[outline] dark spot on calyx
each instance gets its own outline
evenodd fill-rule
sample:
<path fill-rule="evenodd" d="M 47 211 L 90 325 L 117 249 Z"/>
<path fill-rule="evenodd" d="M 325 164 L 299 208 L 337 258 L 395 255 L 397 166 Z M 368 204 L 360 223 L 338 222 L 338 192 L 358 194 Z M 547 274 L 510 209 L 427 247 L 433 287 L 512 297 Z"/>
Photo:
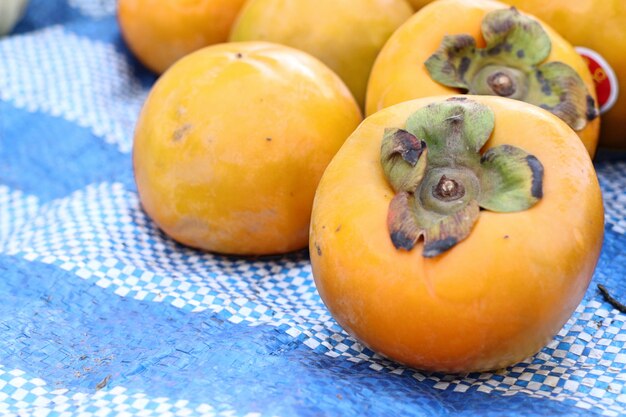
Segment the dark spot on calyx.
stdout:
<path fill-rule="evenodd" d="M 456 245 L 459 241 L 454 237 L 448 237 L 443 239 L 432 242 L 430 242 L 424 246 L 423 256 L 429 258 L 434 257 L 446 251 Z"/>
<path fill-rule="evenodd" d="M 415 239 L 411 238 L 412 237 L 402 231 L 393 231 L 390 236 L 393 244 L 396 249 L 403 249 L 408 251 L 412 249 L 415 243 Z"/>
<path fill-rule="evenodd" d="M 416 165 L 420 157 L 426 148 L 426 144 L 424 141 L 417 139 L 414 135 L 407 131 L 400 128 L 395 134 L 396 144 L 393 151 L 400 154 L 403 160 L 413 166 Z"/>
<path fill-rule="evenodd" d="M 552 90 L 549 82 L 544 76 L 542 72 L 543 71 L 537 70 L 535 74 L 537 81 L 539 82 L 541 86 L 541 90 L 544 94 L 548 96 L 552 94 Z"/>
<path fill-rule="evenodd" d="M 524 50 L 520 49 L 516 52 L 517 57 L 521 59 L 522 58 L 526 55 L 525 54 Z"/>
<path fill-rule="evenodd" d="M 512 18 L 508 17 L 508 18 L 493 21 L 491 27 L 492 30 L 496 33 L 506 33 L 510 31 L 511 29 L 515 24 L 515 23 Z M 511 10 L 517 12 L 517 9 L 513 8 L 511 8 Z"/>
<path fill-rule="evenodd" d="M 502 48 L 501 45 L 498 45 L 492 48 L 487 51 L 487 55 L 492 56 L 500 54 L 502 52 Z"/>
<path fill-rule="evenodd" d="M 462 97 L 457 96 L 449 98 L 445 101 L 456 102 L 462 102 L 467 101 L 467 97 Z"/>
<path fill-rule="evenodd" d="M 531 171 L 532 176 L 531 187 L 531 195 L 540 200 L 543 196 L 543 176 L 544 172 L 543 167 L 541 163 L 534 155 L 529 155 L 526 157 L 526 161 Z"/>
<path fill-rule="evenodd" d="M 458 54 L 465 50 L 469 47 L 475 46 L 475 40 L 472 36 L 468 35 L 458 35 L 453 38 L 453 44 L 448 48 L 447 52 L 447 56 L 449 59 L 454 58 L 454 54 Z"/>
<path fill-rule="evenodd" d="M 586 97 L 586 117 L 588 121 L 591 121 L 598 117 L 599 113 L 596 107 L 595 102 L 595 101 L 592 96 L 588 95 Z"/>
<path fill-rule="evenodd" d="M 461 80 L 465 81 L 465 75 L 471 64 L 471 59 L 468 57 L 463 57 L 460 62 L 458 70 L 458 76 Z"/>

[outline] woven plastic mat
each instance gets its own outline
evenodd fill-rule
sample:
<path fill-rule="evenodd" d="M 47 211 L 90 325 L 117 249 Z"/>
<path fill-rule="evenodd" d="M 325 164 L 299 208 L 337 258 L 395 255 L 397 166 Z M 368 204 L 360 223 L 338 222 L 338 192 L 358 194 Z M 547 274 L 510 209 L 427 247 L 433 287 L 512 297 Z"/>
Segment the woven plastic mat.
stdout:
<path fill-rule="evenodd" d="M 316 292 L 306 252 L 268 259 L 242 259 L 211 255 L 180 246 L 162 234 L 140 209 L 132 174 L 130 153 L 135 119 L 154 78 L 133 59 L 120 39 L 113 0 L 32 0 L 25 18 L 11 35 L 0 40 L 0 415 L 66 416 L 149 415 L 190 416 L 338 416 L 442 416 L 626 415 L 626 317 L 606 303 L 595 286 L 601 282 L 617 297 L 626 297 L 626 157 L 599 158 L 596 164 L 605 199 L 606 219 L 605 243 L 594 280 L 576 313 L 558 335 L 540 353 L 501 372 L 454 375 L 422 373 L 385 360 L 357 343 L 334 322 Z"/>

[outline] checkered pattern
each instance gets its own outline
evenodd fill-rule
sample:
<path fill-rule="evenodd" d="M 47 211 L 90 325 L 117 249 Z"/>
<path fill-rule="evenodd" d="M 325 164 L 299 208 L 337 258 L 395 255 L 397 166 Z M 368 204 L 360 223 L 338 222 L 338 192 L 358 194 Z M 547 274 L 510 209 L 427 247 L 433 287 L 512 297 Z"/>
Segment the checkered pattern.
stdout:
<path fill-rule="evenodd" d="M 56 20 L 50 25 L 0 40 L 0 106 L 10 107 L 13 115 L 35 125 L 45 117 L 85 129 L 75 137 L 58 137 L 82 148 L 78 157 L 103 151 L 102 143 L 111 145 L 126 170 L 119 182 L 104 181 L 76 187 L 60 197 L 49 198 L 45 177 L 20 187 L 19 176 L 12 175 L 11 186 L 3 184 L 2 156 L 14 157 L 10 149 L 22 138 L 0 135 L 4 145 L 0 147 L 0 273 L 21 274 L 3 302 L 14 303 L 14 311 L 33 307 L 33 315 L 61 314 L 33 296 L 39 293 L 32 283 L 46 283 L 47 275 L 61 276 L 53 284 L 80 289 L 86 296 L 55 307 L 68 310 L 66 320 L 80 314 L 80 302 L 106 305 L 128 300 L 162 320 L 179 320 L 181 329 L 198 317 L 208 316 L 201 324 L 220 336 L 233 340 L 226 352 L 219 351 L 232 366 L 244 366 L 245 379 L 228 380 L 201 367 L 209 361 L 198 352 L 213 342 L 201 333 L 173 344 L 185 345 L 186 362 L 170 371 L 164 364 L 172 344 L 142 345 L 142 327 L 135 328 L 136 339 L 117 352 L 120 364 L 132 363 L 136 358 L 161 347 L 165 351 L 135 366 L 140 374 L 151 363 L 162 367 L 150 374 L 173 395 L 155 395 L 144 390 L 144 383 L 120 365 L 117 374 L 121 379 L 94 381 L 87 390 L 69 379 L 45 380 L 47 374 L 20 344 L 46 347 L 51 367 L 56 359 L 70 356 L 72 338 L 61 328 L 53 328 L 54 341 L 38 339 L 26 312 L 0 323 L 0 337 L 10 324 L 26 330 L 15 341 L 0 338 L 0 415 L 66 416 L 139 415 L 208 415 L 213 416 L 272 415 L 276 413 L 249 414 L 248 409 L 263 409 L 263 397 L 240 403 L 207 401 L 190 393 L 207 393 L 204 383 L 208 377 L 234 391 L 242 384 L 253 384 L 276 366 L 275 357 L 294 351 L 281 365 L 302 373 L 303 367 L 289 367 L 294 357 L 308 364 L 302 378 L 313 381 L 314 393 L 298 394 L 304 386 L 290 386 L 289 392 L 275 391 L 282 381 L 272 381 L 264 394 L 292 397 L 302 405 L 313 395 L 321 405 L 311 405 L 303 415 L 340 414 L 346 403 L 359 406 L 359 396 L 336 403 L 322 401 L 337 396 L 332 387 L 336 381 L 356 375 L 355 383 L 371 397 L 387 393 L 377 387 L 393 386 L 410 397 L 424 398 L 420 405 L 437 405 L 437 398 L 489 406 L 491 399 L 511 397 L 506 407 L 512 416 L 516 407 L 539 414 L 559 403 L 563 410 L 617 416 L 626 415 L 626 317 L 604 303 L 592 288 L 567 325 L 540 353 L 504 371 L 463 375 L 425 374 L 399 365 L 372 352 L 346 334 L 331 318 L 315 288 L 306 252 L 270 258 L 245 259 L 204 253 L 179 245 L 159 231 L 141 209 L 132 182 L 130 159 L 133 126 L 149 87 L 140 78 L 145 73 L 117 43 L 119 38 L 105 38 L 114 22 L 114 0 L 58 0 L 59 15 L 73 18 L 71 28 Z M 612 258 L 599 265 L 595 281 L 612 284 L 620 295 L 626 288 L 617 277 L 626 268 L 626 161 L 599 163 L 598 172 L 605 200 L 607 235 L 605 250 Z M 102 325 L 85 328 L 87 340 L 112 338 L 113 331 Z M 27 175 L 36 157 L 6 165 Z M 181 379 L 182 370 L 199 367 L 199 383 L 192 378 Z M 9 264 L 20 261 L 33 265 L 28 273 L 14 271 Z M 420 409 L 396 403 L 394 413 L 405 414 Z M 244 362 L 236 356 L 237 350 L 260 353 Z M 252 336 L 270 338 L 270 353 Z M 58 155 L 59 167 L 76 155 Z M 178 385 L 188 387 L 188 397 L 172 388 Z M 0 126 L 12 124 L 11 118 L 3 115 Z M 14 352 L 27 352 L 25 360 Z"/>
<path fill-rule="evenodd" d="M 599 407 L 609 416 L 626 411 L 626 354 L 622 352 L 626 338 L 626 326 L 622 315 L 606 310 L 595 300 L 578 309 L 576 314 L 553 341 L 538 355 L 523 362 L 505 374 L 468 375 L 462 378 L 434 374 L 426 375 L 408 370 L 371 352 L 340 329 L 325 309 L 315 289 L 309 263 L 303 255 L 288 256 L 269 260 L 248 260 L 203 253 L 180 246 L 162 234 L 141 211 L 135 194 L 125 190 L 120 184 L 98 184 L 74 193 L 69 197 L 34 208 L 35 198 L 5 191 L 7 195 L 3 200 L 11 203 L 12 216 L 22 227 L 0 241 L 0 252 L 56 265 L 104 288 L 110 288 L 119 296 L 154 302 L 164 302 L 193 313 L 208 309 L 221 314 L 233 323 L 264 324 L 275 326 L 317 352 L 356 363 L 367 362 L 371 369 L 397 374 L 409 373 L 418 380 L 431 382 L 434 388 L 462 392 L 472 389 L 485 393 L 520 394 L 571 402 L 578 407 Z"/>
<path fill-rule="evenodd" d="M 626 162 L 625 161 L 602 165 L 598 170 L 599 179 L 602 186 L 606 217 L 605 220 L 616 233 L 626 234 L 626 194 L 624 191 L 624 178 L 626 178 Z"/>
<path fill-rule="evenodd" d="M 56 389 L 49 387 L 46 382 L 38 378 L 29 377 L 24 371 L 16 369 L 8 370 L 0 367 L 0 415 L 27 415 L 39 417 L 59 417 L 71 415 L 79 415 L 83 417 L 97 417 L 112 416 L 121 417 L 141 415 L 146 417 L 157 416 L 185 417 L 190 416 L 221 417 L 234 417 L 238 415 L 234 410 L 218 410 L 207 404 L 190 406 L 188 401 L 182 400 L 175 401 L 166 397 L 160 397 L 152 398 L 143 393 L 132 393 L 126 388 L 119 386 L 108 390 L 102 380 L 103 387 L 92 393 L 77 393 L 73 394 L 66 389 Z M 260 417 L 259 413 L 246 413 L 245 417 Z"/>
<path fill-rule="evenodd" d="M 10 102 L 17 107 L 32 112 L 42 112 L 74 122 L 80 126 L 89 128 L 93 134 L 118 147 L 121 152 L 130 152 L 132 145 L 132 134 L 136 118 L 148 92 L 132 75 L 132 70 L 126 58 L 116 51 L 113 45 L 84 38 L 69 32 L 60 26 L 54 26 L 36 32 L 10 38 L 0 43 L 0 94 L 0 99 Z M 36 72 L 24 71 L 24 68 L 38 68 Z"/>
<path fill-rule="evenodd" d="M 70 6 L 77 9 L 86 16 L 98 19 L 113 15 L 116 10 L 116 0 L 67 0 Z"/>

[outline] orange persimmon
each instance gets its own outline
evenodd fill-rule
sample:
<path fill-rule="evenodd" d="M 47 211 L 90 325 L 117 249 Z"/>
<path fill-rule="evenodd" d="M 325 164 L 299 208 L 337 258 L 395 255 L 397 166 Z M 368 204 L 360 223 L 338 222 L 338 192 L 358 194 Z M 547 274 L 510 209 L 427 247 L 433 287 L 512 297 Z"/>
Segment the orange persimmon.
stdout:
<path fill-rule="evenodd" d="M 600 54 L 608 63 L 616 74 L 617 82 L 622 85 L 622 91 L 626 82 L 626 54 L 623 47 L 626 43 L 626 2 L 619 0 L 591 0 L 581 1 L 559 0 L 507 0 L 506 3 L 533 14 L 547 23 L 562 36 L 575 46 L 590 48 Z M 622 93 L 617 95 L 615 105 L 602 114 L 600 145 L 612 147 L 626 148 L 626 134 L 623 128 L 626 115 L 626 94 Z M 409 0 L 413 7 L 417 10 L 433 0 Z M 597 81 L 606 83 L 606 71 L 595 69 Z M 619 91 L 619 86 L 614 84 L 610 87 L 615 91 Z"/>
<path fill-rule="evenodd" d="M 415 98 L 458 93 L 499 95 L 525 101 L 549 109 L 568 123 L 578 134 L 590 154 L 594 155 L 597 146 L 600 124 L 593 80 L 585 62 L 570 44 L 551 28 L 535 18 L 502 3 L 490 0 L 440 0 L 425 6 L 416 13 L 393 34 L 382 49 L 373 67 L 368 85 L 365 113 L 370 114 L 390 105 Z M 502 84 L 498 75 L 504 77 L 505 85 L 513 88 L 493 88 Z"/>
<path fill-rule="evenodd" d="M 421 98 L 391 106 L 366 118 L 335 156 L 322 177 L 314 201 L 310 239 L 312 270 L 320 295 L 335 319 L 345 330 L 373 350 L 412 367 L 426 370 L 452 372 L 480 371 L 505 367 L 536 353 L 559 331 L 578 305 L 586 291 L 599 256 L 603 235 L 603 209 L 600 189 L 590 157 L 574 131 L 551 113 L 524 102 L 497 97 L 468 96 Z"/>
<path fill-rule="evenodd" d="M 205 250 L 231 254 L 254 255 L 282 253 L 306 247 L 313 196 L 320 177 L 332 157 L 362 119 L 358 105 L 341 79 L 318 60 L 301 51 L 279 45 L 260 42 L 243 42 L 216 45 L 199 50 L 179 60 L 155 84 L 141 112 L 136 129 L 133 148 L 135 179 L 143 208 L 162 230 L 179 242 Z"/>
<path fill-rule="evenodd" d="M 118 0 L 118 20 L 123 37 L 133 53 L 146 67 L 159 74 L 184 55 L 206 46 L 226 41 L 231 27 L 245 0 L 186 0 L 182 1 L 162 0 Z"/>

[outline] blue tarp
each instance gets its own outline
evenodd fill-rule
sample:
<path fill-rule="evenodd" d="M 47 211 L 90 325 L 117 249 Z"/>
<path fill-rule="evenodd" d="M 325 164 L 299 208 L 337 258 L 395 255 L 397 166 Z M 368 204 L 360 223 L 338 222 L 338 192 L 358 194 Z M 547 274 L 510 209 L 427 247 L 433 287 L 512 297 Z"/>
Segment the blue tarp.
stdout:
<path fill-rule="evenodd" d="M 601 283 L 623 299 L 626 293 L 626 158 L 600 158 L 596 164 L 605 199 L 606 219 L 605 242 L 594 280 L 576 313 L 553 341 L 536 355 L 508 369 L 492 373 L 453 375 L 419 372 L 381 358 L 348 336 L 333 320 L 316 293 L 307 252 L 266 259 L 246 259 L 218 256 L 186 248 L 165 237 L 140 209 L 131 167 L 132 134 L 137 114 L 155 78 L 132 57 L 120 37 L 113 0 L 32 0 L 25 17 L 12 34 L 0 41 L 0 415 L 72 416 L 138 415 L 207 416 L 418 416 L 465 415 L 471 416 L 600 415 L 626 415 L 626 317 L 603 300 L 595 285 Z"/>

